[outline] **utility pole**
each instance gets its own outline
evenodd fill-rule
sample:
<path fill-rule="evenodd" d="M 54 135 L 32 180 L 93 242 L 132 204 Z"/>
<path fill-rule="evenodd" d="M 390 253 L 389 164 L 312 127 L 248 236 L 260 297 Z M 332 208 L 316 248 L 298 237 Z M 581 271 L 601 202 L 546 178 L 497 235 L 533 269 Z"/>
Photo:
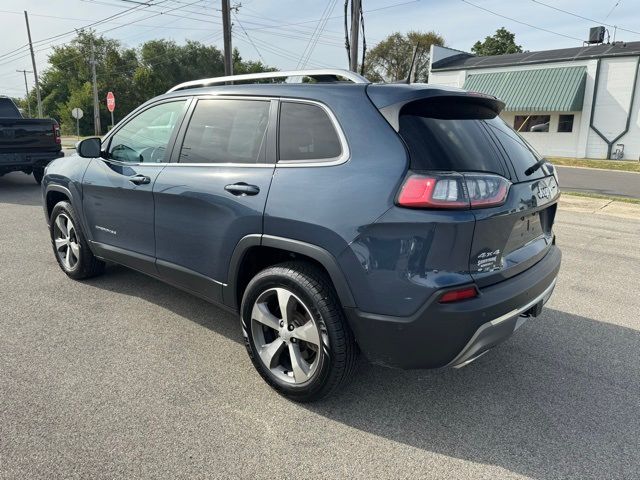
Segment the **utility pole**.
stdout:
<path fill-rule="evenodd" d="M 99 105 L 96 72 L 95 47 L 92 40 L 91 45 L 91 57 L 90 62 L 92 70 L 93 95 L 94 123 L 94 134 L 97 136 L 101 136 L 101 129 L 100 118 Z"/>
<path fill-rule="evenodd" d="M 24 77 L 25 86 L 26 96 L 25 98 L 27 102 L 28 110 L 29 117 L 31 117 L 31 110 L 30 106 L 29 95 L 27 79 L 27 73 L 32 73 L 32 71 L 24 70 L 16 70 L 16 72 L 23 73 Z"/>
<path fill-rule="evenodd" d="M 33 70 L 35 80 L 35 84 L 37 99 L 38 117 L 42 118 L 43 114 L 41 98 L 37 71 L 36 64 L 32 42 L 29 23 L 28 14 L 25 9 L 24 14 L 25 18 L 29 44 Z"/>
<path fill-rule="evenodd" d="M 225 76 L 233 75 L 232 45 L 231 37 L 230 0 L 222 0 L 222 13 L 223 27 L 224 49 L 224 64 Z"/>
<path fill-rule="evenodd" d="M 350 45 L 350 70 L 357 73 L 358 69 L 358 48 L 359 38 L 360 20 L 361 0 L 351 0 L 351 22 Z"/>

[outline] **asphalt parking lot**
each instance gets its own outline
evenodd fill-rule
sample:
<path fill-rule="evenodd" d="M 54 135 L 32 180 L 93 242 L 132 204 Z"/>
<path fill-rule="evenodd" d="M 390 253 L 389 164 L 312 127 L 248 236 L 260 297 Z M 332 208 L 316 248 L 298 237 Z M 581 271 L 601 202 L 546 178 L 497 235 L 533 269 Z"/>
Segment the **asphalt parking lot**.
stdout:
<path fill-rule="evenodd" d="M 294 405 L 271 391 L 254 371 L 244 349 L 237 319 L 213 306 L 155 280 L 117 266 L 109 267 L 107 275 L 81 283 L 68 280 L 58 268 L 52 253 L 40 203 L 40 191 L 31 176 L 12 174 L 0 178 L 0 478 L 336 478 L 639 478 L 640 469 L 640 219 L 598 215 L 561 208 L 555 228 L 564 257 L 557 289 L 542 316 L 527 322 L 511 340 L 462 370 L 430 371 L 399 371 L 371 366 L 362 360 L 356 379 L 340 394 L 314 405 Z"/>

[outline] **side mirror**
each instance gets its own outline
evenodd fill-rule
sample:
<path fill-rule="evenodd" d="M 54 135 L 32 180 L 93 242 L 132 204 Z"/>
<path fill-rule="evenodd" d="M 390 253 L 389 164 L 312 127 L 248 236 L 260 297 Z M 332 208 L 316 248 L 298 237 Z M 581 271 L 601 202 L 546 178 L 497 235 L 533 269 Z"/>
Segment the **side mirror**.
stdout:
<path fill-rule="evenodd" d="M 93 138 L 88 138 L 81 141 L 76 144 L 76 150 L 79 156 L 85 158 L 96 158 L 101 156 L 101 139 L 97 137 L 91 137 Z"/>

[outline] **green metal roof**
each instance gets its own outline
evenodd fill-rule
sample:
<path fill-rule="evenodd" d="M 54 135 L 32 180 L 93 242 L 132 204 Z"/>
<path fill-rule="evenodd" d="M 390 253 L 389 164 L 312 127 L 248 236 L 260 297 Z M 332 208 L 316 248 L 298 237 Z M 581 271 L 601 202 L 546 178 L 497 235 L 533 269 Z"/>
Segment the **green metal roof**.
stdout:
<path fill-rule="evenodd" d="M 583 103 L 586 77 L 586 66 L 520 70 L 468 75 L 463 87 L 463 89 L 494 95 L 506 103 L 505 111 L 536 112 L 558 112 L 581 111 Z"/>

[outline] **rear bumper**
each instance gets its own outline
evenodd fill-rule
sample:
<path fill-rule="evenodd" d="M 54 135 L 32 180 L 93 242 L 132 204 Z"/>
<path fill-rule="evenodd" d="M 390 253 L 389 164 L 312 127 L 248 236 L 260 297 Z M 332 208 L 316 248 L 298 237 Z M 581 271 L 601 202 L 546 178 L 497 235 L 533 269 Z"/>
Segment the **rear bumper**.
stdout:
<path fill-rule="evenodd" d="M 521 274 L 494 285 L 480 289 L 479 297 L 455 303 L 441 304 L 436 301 L 444 291 L 436 292 L 426 304 L 410 317 L 397 317 L 361 312 L 353 308 L 345 309 L 351 327 L 364 354 L 374 363 L 403 368 L 435 368 L 447 366 L 462 367 L 509 337 L 524 321 L 523 315 L 538 314 L 542 305 L 551 297 L 561 263 L 561 251 L 552 245 L 546 255 L 536 264 Z"/>
<path fill-rule="evenodd" d="M 53 160 L 64 156 L 64 153 L 61 149 L 60 151 L 40 152 L 26 152 L 7 154 L 0 154 L 0 173 L 8 173 L 12 171 L 21 171 L 26 170 L 30 171 L 34 168 L 44 167 Z"/>

